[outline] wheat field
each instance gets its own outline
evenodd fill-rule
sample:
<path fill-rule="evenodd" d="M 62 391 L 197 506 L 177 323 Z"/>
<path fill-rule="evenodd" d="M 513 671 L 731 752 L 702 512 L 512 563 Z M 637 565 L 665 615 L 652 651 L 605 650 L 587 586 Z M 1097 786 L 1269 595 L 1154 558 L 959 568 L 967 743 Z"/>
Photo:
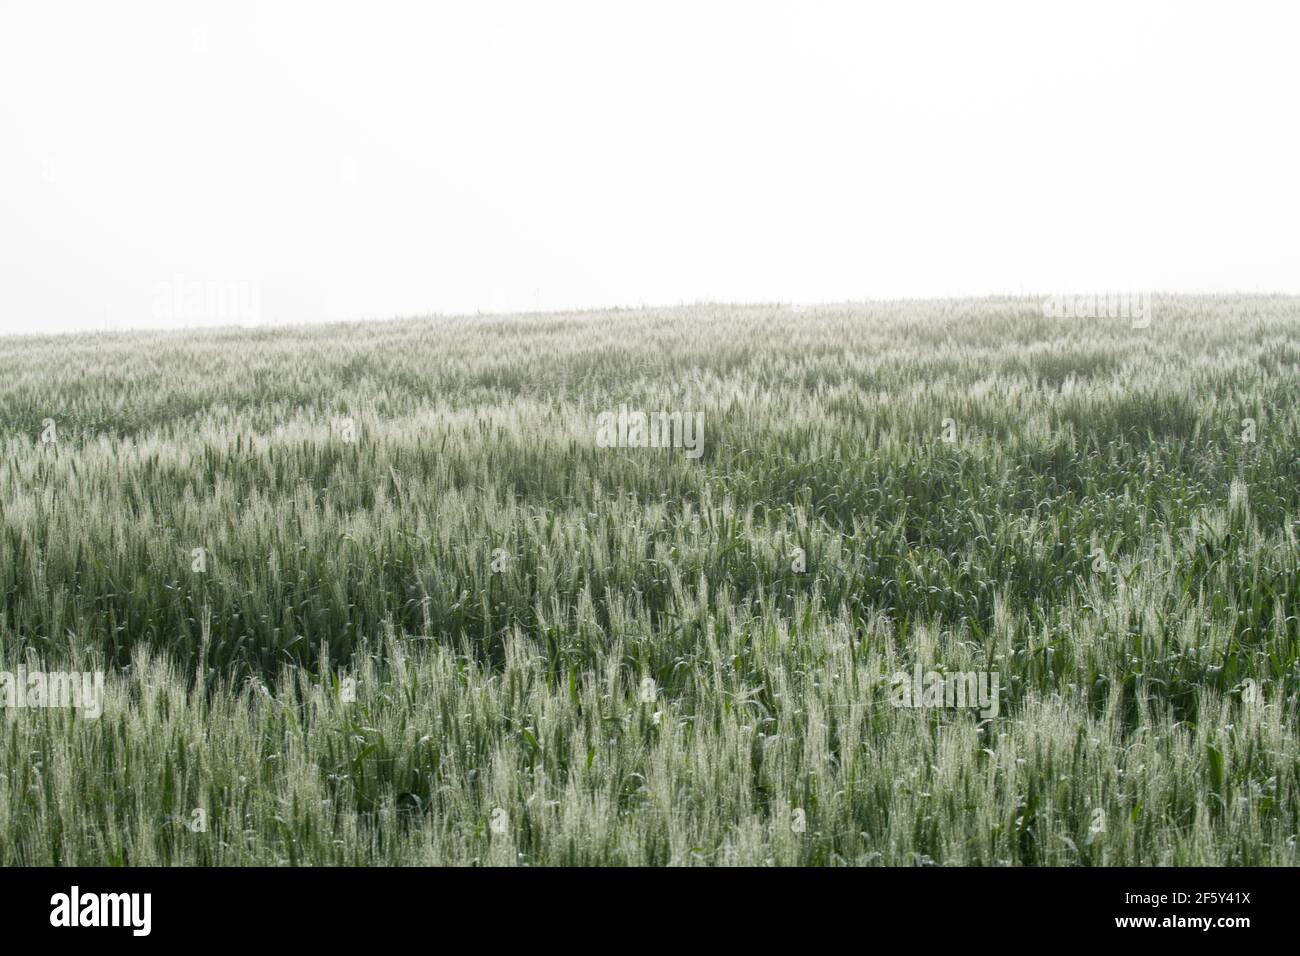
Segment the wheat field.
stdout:
<path fill-rule="evenodd" d="M 1300 522 L 1300 299 L 1155 296 L 1149 328 L 1111 316 L 1048 318 L 1039 299 L 934 300 L 809 307 L 715 305 L 548 315 L 444 317 L 305 327 L 0 338 L 0 670 L 103 672 L 103 710 L 7 705 L 0 714 L 0 865 L 1297 865 L 1300 821 L 1298 562 Z M 699 451 L 598 442 L 598 417 L 631 410 L 699 416 Z M 995 675 L 993 706 L 899 705 L 896 674 Z"/>

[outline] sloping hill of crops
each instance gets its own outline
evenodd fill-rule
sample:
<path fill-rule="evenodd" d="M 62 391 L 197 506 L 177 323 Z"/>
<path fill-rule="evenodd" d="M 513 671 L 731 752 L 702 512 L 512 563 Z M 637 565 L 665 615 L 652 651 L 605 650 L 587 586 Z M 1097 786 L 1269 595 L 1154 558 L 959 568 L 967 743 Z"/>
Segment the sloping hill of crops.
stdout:
<path fill-rule="evenodd" d="M 0 339 L 0 670 L 104 672 L 103 712 L 23 705 L 0 689 L 0 863 L 1001 864 L 1297 864 L 1300 829 L 1297 584 L 1300 483 L 1300 300 L 1282 297 L 1156 298 L 1149 328 L 1113 318 L 1046 318 L 1039 300 L 905 302 L 806 309 L 725 306 L 517 317 L 441 318 L 307 328 Z M 699 447 L 637 447 L 637 412 L 700 423 Z M 997 689 L 982 708 L 941 696 L 969 676 Z M 621 423 L 615 443 L 596 440 L 600 415 Z"/>

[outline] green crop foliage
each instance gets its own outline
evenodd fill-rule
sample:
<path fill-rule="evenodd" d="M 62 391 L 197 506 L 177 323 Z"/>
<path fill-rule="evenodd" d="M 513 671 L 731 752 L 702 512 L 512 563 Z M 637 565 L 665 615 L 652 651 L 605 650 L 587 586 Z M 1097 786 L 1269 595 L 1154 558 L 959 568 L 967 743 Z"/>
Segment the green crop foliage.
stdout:
<path fill-rule="evenodd" d="M 97 720 L 72 709 L 0 707 L 0 864 L 9 865 L 570 865 L 1296 865 L 1300 818 L 1298 562 L 1300 523 L 1300 301 L 1289 297 L 1155 297 L 1153 323 L 1044 318 L 1039 300 L 914 301 L 808 309 L 718 305 L 576 314 L 422 319 L 303 328 L 0 338 L 0 669 L 104 670 L 107 699 Z M 702 414 L 705 452 L 597 446 L 596 416 L 620 408 Z M 946 673 L 997 673 L 1000 711 L 892 706 L 889 677 L 917 666 Z"/>

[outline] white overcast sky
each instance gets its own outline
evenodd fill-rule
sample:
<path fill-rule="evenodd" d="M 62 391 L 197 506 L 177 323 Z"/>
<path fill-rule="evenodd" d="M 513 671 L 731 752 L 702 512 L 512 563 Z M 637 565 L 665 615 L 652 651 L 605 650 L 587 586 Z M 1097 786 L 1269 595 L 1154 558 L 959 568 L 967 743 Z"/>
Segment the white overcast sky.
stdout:
<path fill-rule="evenodd" d="M 258 321 L 275 322 L 706 301 L 826 301 L 903 296 L 1144 290 L 1300 291 L 1300 4 L 1239 2 L 816 3 L 626 2 L 582 3 L 0 2 L 0 332 L 232 322 L 214 288 L 256 295 Z M 197 307 L 159 308 L 160 290 L 173 301 L 203 289 Z"/>

